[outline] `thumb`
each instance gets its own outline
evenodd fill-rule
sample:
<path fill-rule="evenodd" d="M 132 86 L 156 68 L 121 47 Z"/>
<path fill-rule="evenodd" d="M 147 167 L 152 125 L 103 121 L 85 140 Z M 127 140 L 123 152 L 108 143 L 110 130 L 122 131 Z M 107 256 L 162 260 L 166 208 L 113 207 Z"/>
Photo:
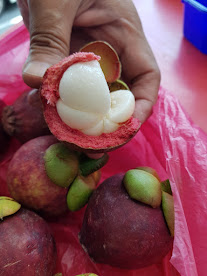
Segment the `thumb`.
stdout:
<path fill-rule="evenodd" d="M 30 35 L 30 48 L 28 57 L 24 65 L 23 72 L 23 78 L 25 83 L 31 87 L 39 88 L 42 81 L 42 78 L 47 68 L 56 63 L 69 54 L 70 40 L 71 33 L 74 19 L 81 1 L 82 0 L 66 0 L 62 1 L 50 0 L 28 0 L 29 29 Z"/>

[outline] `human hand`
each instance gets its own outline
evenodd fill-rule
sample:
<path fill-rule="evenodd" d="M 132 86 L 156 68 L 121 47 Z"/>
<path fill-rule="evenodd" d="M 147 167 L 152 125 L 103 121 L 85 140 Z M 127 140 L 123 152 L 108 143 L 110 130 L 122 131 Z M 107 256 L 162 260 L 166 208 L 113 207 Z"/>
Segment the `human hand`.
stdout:
<path fill-rule="evenodd" d="M 48 67 L 58 62 L 66 56 L 78 50 L 87 43 L 94 40 L 104 40 L 111 44 L 117 52 L 121 60 L 123 71 L 123 78 L 130 86 L 136 100 L 134 115 L 143 123 L 151 114 L 153 105 L 156 101 L 160 82 L 160 74 L 157 64 L 143 32 L 140 20 L 136 10 L 131 0 L 63 0 L 58 2 L 54 0 L 19 0 L 18 3 L 25 23 L 30 33 L 30 48 L 29 55 L 23 69 L 23 79 L 29 86 L 38 88 L 41 84 L 44 73 Z"/>

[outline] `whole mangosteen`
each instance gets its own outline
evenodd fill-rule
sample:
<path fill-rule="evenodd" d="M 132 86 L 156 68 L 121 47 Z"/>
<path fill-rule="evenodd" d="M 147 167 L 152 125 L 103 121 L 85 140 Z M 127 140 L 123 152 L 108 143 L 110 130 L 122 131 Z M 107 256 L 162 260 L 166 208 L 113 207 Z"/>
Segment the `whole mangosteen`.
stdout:
<path fill-rule="evenodd" d="M 4 107 L 2 114 L 2 121 L 3 127 L 6 133 L 11 136 L 15 138 L 22 143 L 24 143 L 30 140 L 39 136 L 48 135 L 50 134 L 50 132 L 44 118 L 43 113 L 43 109 L 38 90 L 35 89 L 28 92 L 25 92 L 17 98 L 15 102 L 11 105 Z"/>
<path fill-rule="evenodd" d="M 0 246 L 1 250 L 0 267 L 0 274 L 7 276 L 17 275 L 26 276 L 30 275 L 33 276 L 53 276 L 54 274 L 56 263 L 56 255 L 57 257 L 55 242 L 48 225 L 42 218 L 35 213 L 29 210 L 20 207 L 18 203 L 7 197 L 0 197 L 0 208 L 1 212 L 0 231 Z"/>
<path fill-rule="evenodd" d="M 99 181 L 100 177 L 100 168 L 105 165 L 108 160 L 108 156 L 106 153 L 98 159 L 92 159 L 85 155 L 71 150 L 52 135 L 47 135 L 32 139 L 21 146 L 14 155 L 9 165 L 7 173 L 7 181 L 8 189 L 12 197 L 26 207 L 36 211 L 45 217 L 53 217 L 64 214 L 67 210 L 75 211 L 80 209 L 87 203 L 88 199 Z"/>
<path fill-rule="evenodd" d="M 84 217 L 82 227 L 80 233 L 80 242 L 91 258 L 98 263 L 102 263 L 125 269 L 139 269 L 160 262 L 167 253 L 172 249 L 173 239 L 166 224 L 160 204 L 161 202 L 161 190 L 159 190 L 154 202 L 154 193 L 151 198 L 146 188 L 139 193 L 138 198 L 145 199 L 146 193 L 150 204 L 144 203 L 131 198 L 125 187 L 130 190 L 130 194 L 135 194 L 135 189 L 131 182 L 149 177 L 149 179 L 145 179 L 142 183 L 137 185 L 141 187 L 143 183 L 146 187 L 149 183 L 150 190 L 155 183 L 155 190 L 160 186 L 157 178 L 142 170 L 134 170 L 141 174 L 141 178 L 134 172 L 129 172 L 129 174 L 119 174 L 111 177 L 104 181 L 96 190 L 91 197 L 88 204 Z M 154 208 L 150 205 L 153 202 Z"/>

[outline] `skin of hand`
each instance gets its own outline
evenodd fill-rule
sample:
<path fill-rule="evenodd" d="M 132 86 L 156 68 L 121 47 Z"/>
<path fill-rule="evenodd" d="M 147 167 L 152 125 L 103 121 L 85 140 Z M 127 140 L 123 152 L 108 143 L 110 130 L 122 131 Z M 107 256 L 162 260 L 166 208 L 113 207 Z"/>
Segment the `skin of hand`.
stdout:
<path fill-rule="evenodd" d="M 120 58 L 122 65 L 122 78 L 126 81 L 134 95 L 136 100 L 136 104 L 134 114 L 142 123 L 151 115 L 153 106 L 157 99 L 158 91 L 160 83 L 160 72 L 152 52 L 144 34 L 140 20 L 132 0 L 63 0 L 59 1 L 53 0 L 19 0 L 18 3 L 24 22 L 30 33 L 30 48 L 29 55 L 25 63 L 23 70 L 23 78 L 26 84 L 32 87 L 38 88 L 42 82 L 42 78 L 47 68 L 56 63 L 70 54 L 79 50 L 82 46 L 91 41 L 98 40 L 104 40 L 111 44 L 117 52 Z"/>

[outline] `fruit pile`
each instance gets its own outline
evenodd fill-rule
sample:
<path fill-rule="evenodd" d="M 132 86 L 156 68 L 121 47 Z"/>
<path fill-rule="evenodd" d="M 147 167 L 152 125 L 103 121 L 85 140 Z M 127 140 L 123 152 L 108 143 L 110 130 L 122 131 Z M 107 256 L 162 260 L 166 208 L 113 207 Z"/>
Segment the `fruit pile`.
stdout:
<path fill-rule="evenodd" d="M 0 196 L 0 246 L 2 254 L 0 260 L 0 275 L 39 275 L 58 276 L 62 273 L 55 274 L 58 254 L 55 239 L 49 225 L 50 221 L 55 221 L 80 210 L 84 213 L 78 240 L 82 250 L 86 252 L 93 262 L 130 270 L 143 268 L 160 262 L 172 248 L 174 232 L 174 210 L 172 193 L 169 180 L 161 181 L 155 170 L 149 167 L 141 167 L 133 168 L 121 174 L 113 175 L 101 183 L 101 168 L 107 164 L 109 157 L 108 152 L 117 149 L 131 140 L 140 128 L 140 121 L 133 117 L 135 102 L 134 96 L 127 85 L 121 79 L 121 64 L 118 56 L 114 49 L 107 43 L 102 41 L 96 41 L 86 45 L 80 51 L 66 58 L 46 71 L 40 90 L 34 90 L 23 93 L 12 105 L 6 106 L 1 100 L 0 105 L 0 134 L 1 148 L 0 157 L 3 161 L 11 139 L 19 140 L 20 145 L 9 162 L 7 173 L 7 186 L 10 196 Z M 77 276 L 98 276 L 91 272 Z"/>

